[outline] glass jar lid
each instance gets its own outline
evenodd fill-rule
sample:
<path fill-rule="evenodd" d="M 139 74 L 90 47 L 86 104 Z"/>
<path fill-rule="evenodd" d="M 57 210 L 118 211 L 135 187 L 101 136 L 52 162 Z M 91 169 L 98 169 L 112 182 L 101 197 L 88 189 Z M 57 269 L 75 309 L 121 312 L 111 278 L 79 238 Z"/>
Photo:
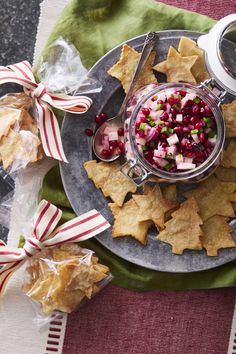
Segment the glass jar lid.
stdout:
<path fill-rule="evenodd" d="M 198 46 L 204 50 L 206 55 L 206 65 L 208 70 L 210 74 L 221 87 L 232 95 L 236 97 L 236 14 L 232 14 L 223 18 L 215 24 L 208 34 L 198 37 Z"/>

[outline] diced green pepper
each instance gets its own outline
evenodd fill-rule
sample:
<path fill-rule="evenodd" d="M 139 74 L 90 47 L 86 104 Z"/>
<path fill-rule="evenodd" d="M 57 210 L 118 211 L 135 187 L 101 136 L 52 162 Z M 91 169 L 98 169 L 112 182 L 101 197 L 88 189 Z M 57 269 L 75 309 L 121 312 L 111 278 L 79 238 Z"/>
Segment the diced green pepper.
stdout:
<path fill-rule="evenodd" d="M 173 134 L 174 130 L 175 129 L 169 128 L 168 127 L 168 132 L 169 134 Z"/>
<path fill-rule="evenodd" d="M 173 159 L 173 154 L 171 153 L 167 154 L 166 154 L 165 158 L 168 160 Z"/>
<path fill-rule="evenodd" d="M 195 98 L 193 101 L 197 104 L 201 101 L 200 100 L 199 98 Z"/>
<path fill-rule="evenodd" d="M 209 129 L 212 125 L 212 121 L 211 118 L 207 117 L 204 117 L 203 120 L 206 124 Z"/>
<path fill-rule="evenodd" d="M 154 127 L 156 125 L 154 121 L 150 118 L 148 118 L 148 124 L 152 127 Z"/>
<path fill-rule="evenodd" d="M 163 127 L 161 131 L 161 133 L 168 133 L 168 128 L 167 127 Z"/>
<path fill-rule="evenodd" d="M 195 130 L 191 130 L 191 135 L 198 134 L 199 132 L 199 130 L 197 129 L 193 129 Z"/>
<path fill-rule="evenodd" d="M 170 170 L 172 167 L 172 163 L 168 163 L 165 167 L 166 170 L 169 171 L 170 171 Z"/>
<path fill-rule="evenodd" d="M 164 125 L 165 122 L 161 120 L 157 122 L 157 125 Z"/>
<path fill-rule="evenodd" d="M 144 131 L 147 124 L 148 123 L 144 123 L 142 122 L 139 127 L 139 131 L 140 130 Z"/>
<path fill-rule="evenodd" d="M 163 104 L 158 104 L 157 107 L 158 110 L 162 110 L 163 108 Z"/>

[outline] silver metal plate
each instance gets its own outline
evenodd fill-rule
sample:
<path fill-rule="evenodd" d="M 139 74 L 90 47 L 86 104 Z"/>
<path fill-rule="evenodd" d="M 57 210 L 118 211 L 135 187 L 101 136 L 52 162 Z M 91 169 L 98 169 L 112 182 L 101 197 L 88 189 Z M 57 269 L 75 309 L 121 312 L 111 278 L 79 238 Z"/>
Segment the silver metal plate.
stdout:
<path fill-rule="evenodd" d="M 107 71 L 118 59 L 120 55 L 121 45 L 108 53 L 96 63 L 89 73 L 102 82 L 103 88 L 102 92 L 91 97 L 95 103 L 85 115 L 77 115 L 66 113 L 62 128 L 62 136 L 65 153 L 70 163 L 60 165 L 61 175 L 66 193 L 74 210 L 78 215 L 95 208 L 99 211 L 112 223 L 113 219 L 112 215 L 107 205 L 108 201 L 103 195 L 100 190 L 96 189 L 92 181 L 88 179 L 87 174 L 83 167 L 83 163 L 94 158 L 92 151 L 92 139 L 88 137 L 84 134 L 84 129 L 89 128 L 95 128 L 94 116 L 103 110 L 111 117 L 117 113 L 124 96 L 124 93 L 118 80 L 108 76 Z M 236 259 L 236 249 L 231 249 L 219 250 L 219 257 L 208 257 L 205 251 L 196 252 L 187 250 L 181 256 L 172 254 L 170 246 L 154 239 L 157 233 L 154 228 L 148 233 L 148 242 L 146 246 L 143 246 L 130 237 L 124 237 L 112 239 L 111 234 L 111 228 L 96 238 L 100 243 L 117 255 L 131 262 L 144 267 L 160 271 L 173 272 L 191 272 L 209 269 L 216 267 Z M 165 60 L 170 45 L 177 48 L 180 37 L 185 36 L 196 40 L 202 33 L 187 31 L 164 31 L 159 33 L 160 40 L 158 41 L 156 49 L 157 54 L 156 59 L 156 63 Z M 139 51 L 141 51 L 145 38 L 145 35 L 127 41 L 127 43 Z M 193 186 L 186 185 L 178 185 L 178 195 L 182 201 L 181 191 L 190 189 Z M 161 74 L 157 76 L 159 82 L 165 82 L 165 77 Z M 234 230 L 233 236 L 236 240 L 236 220 L 233 222 Z"/>

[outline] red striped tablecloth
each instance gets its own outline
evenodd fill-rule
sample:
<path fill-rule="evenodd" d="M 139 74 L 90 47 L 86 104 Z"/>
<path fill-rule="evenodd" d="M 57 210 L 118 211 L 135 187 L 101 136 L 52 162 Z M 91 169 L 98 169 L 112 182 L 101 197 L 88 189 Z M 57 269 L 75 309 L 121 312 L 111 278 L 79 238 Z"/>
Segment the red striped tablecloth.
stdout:
<path fill-rule="evenodd" d="M 65 336 L 63 354 L 201 354 L 236 354 L 236 336 L 235 339 L 235 351 L 232 345 L 228 353 L 229 340 L 235 303 L 236 288 L 209 290 L 178 292 L 159 292 L 137 293 L 109 285 L 102 293 L 91 301 L 89 305 L 82 308 L 76 313 L 69 316 Z M 236 0 L 207 0 L 203 1 L 197 0 L 165 0 L 164 3 L 176 6 L 207 15 L 213 18 L 218 19 L 232 13 L 236 12 Z"/>

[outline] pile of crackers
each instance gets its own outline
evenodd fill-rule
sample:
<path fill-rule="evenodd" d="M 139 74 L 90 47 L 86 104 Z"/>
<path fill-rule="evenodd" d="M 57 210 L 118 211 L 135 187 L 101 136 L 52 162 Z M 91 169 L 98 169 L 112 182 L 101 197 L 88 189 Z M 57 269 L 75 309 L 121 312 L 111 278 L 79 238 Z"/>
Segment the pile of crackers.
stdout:
<path fill-rule="evenodd" d="M 15 94 L 7 95 L 0 100 L 0 161 L 2 162 L 4 170 L 9 170 L 15 162 L 17 167 L 24 167 L 29 163 L 35 162 L 42 159 L 42 153 L 41 142 L 39 138 L 39 131 L 35 120 L 30 113 L 31 108 L 31 100 L 25 93 L 19 93 Z"/>
<path fill-rule="evenodd" d="M 85 163 L 84 167 L 87 172 L 88 176 L 94 183 L 97 188 L 100 188 L 105 197 L 109 197 L 114 203 L 107 203 L 114 216 L 114 222 L 112 228 L 112 237 L 131 236 L 145 246 L 148 240 L 148 231 L 150 227 L 156 227 L 157 233 L 157 240 L 170 244 L 172 247 L 172 252 L 176 254 L 182 254 L 185 249 L 196 250 L 206 249 L 208 256 L 218 256 L 218 249 L 236 247 L 235 242 L 231 234 L 233 229 L 228 223 L 229 220 L 235 217 L 236 203 L 236 184 L 235 179 L 236 167 L 225 167 L 221 166 L 216 170 L 216 174 L 199 183 L 197 187 L 181 195 L 187 199 L 181 205 L 178 201 L 175 184 L 170 184 L 166 186 L 161 186 L 157 183 L 145 184 L 141 190 L 137 191 L 137 186 L 120 172 L 120 167 L 119 162 L 108 163 L 92 160 Z M 229 180 L 229 175 L 227 175 L 228 181 L 222 181 L 217 177 L 220 173 L 222 178 L 222 168 L 229 169 L 230 173 L 234 173 L 234 182 Z M 226 149 L 225 154 L 226 158 L 222 160 L 222 165 L 224 165 L 228 155 Z M 231 144 L 227 149 L 231 149 Z"/>
<path fill-rule="evenodd" d="M 23 291 L 32 299 L 40 303 L 43 314 L 49 315 L 55 310 L 59 310 L 66 313 L 70 313 L 76 309 L 85 299 L 89 299 L 100 291 L 102 281 L 108 277 L 109 273 L 109 268 L 99 263 L 97 258 L 92 251 L 80 248 L 77 244 L 69 244 L 56 248 L 45 250 L 38 255 L 32 258 L 28 261 L 26 269 L 28 274 L 28 280 L 23 286 Z"/>
<path fill-rule="evenodd" d="M 157 240 L 171 245 L 173 253 L 181 255 L 185 249 L 196 250 L 205 249 L 208 256 L 218 256 L 218 249 L 236 247 L 232 234 L 233 230 L 229 223 L 235 217 L 236 205 L 236 141 L 232 139 L 236 137 L 236 99 L 230 103 L 222 105 L 222 112 L 225 120 L 227 138 L 231 138 L 225 151 L 221 163 L 214 174 L 181 196 L 177 199 L 176 185 L 172 184 L 163 187 L 157 183 L 153 185 L 148 183 L 140 190 L 126 177 L 120 171 L 119 162 L 108 163 L 92 160 L 85 163 L 84 167 L 89 177 L 105 196 L 110 198 L 114 203 L 107 203 L 114 216 L 114 223 L 112 227 L 112 237 L 131 236 L 145 246 L 148 241 L 148 231 L 150 227 L 157 227 Z M 166 75 L 166 82 L 187 82 L 193 84 L 200 83 L 209 78 L 204 59 L 204 54 L 194 41 L 188 38 L 182 37 L 177 50 L 171 46 L 165 61 L 155 64 L 156 52 L 152 52 L 136 84 L 135 90 L 151 83 L 158 82 L 153 72 L 157 71 Z M 109 69 L 108 74 L 120 80 L 125 92 L 127 92 L 140 56 L 136 50 L 124 43 L 119 61 Z M 177 201 L 182 198 L 186 199 L 182 204 Z"/>

